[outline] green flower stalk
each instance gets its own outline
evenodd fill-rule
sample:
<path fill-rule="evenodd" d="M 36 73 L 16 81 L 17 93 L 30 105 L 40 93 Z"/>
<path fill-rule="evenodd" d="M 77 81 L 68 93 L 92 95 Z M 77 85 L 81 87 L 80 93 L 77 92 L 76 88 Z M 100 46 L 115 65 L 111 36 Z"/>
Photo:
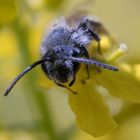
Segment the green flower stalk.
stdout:
<path fill-rule="evenodd" d="M 115 60 L 128 52 L 128 50 L 127 45 L 122 43 L 122 45 L 121 43 L 119 48 L 120 49 L 118 49 L 109 56 L 106 60 L 107 62 L 111 62 L 115 61 Z"/>

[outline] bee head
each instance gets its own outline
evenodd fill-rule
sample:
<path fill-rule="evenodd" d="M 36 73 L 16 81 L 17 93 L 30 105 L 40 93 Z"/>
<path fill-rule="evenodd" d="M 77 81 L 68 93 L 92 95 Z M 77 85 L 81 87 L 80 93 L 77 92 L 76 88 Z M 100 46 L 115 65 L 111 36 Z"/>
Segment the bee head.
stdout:
<path fill-rule="evenodd" d="M 46 53 L 43 57 L 44 61 L 46 58 L 50 58 L 50 60 L 48 61 L 43 62 L 41 65 L 41 67 L 44 72 L 47 76 L 47 77 L 57 83 L 62 83 L 62 84 L 67 82 L 71 82 L 74 78 L 76 73 L 80 67 L 80 63 L 74 62 L 72 60 L 66 59 L 74 55 L 78 55 L 81 53 L 77 51 L 79 50 L 74 49 L 70 47 L 61 47 L 63 46 L 52 49 Z"/>
<path fill-rule="evenodd" d="M 99 61 L 83 58 L 79 49 L 74 47 L 61 47 L 63 46 L 55 48 L 49 50 L 47 53 L 46 52 L 42 59 L 35 62 L 29 66 L 18 75 L 12 82 L 6 90 L 4 94 L 4 96 L 7 96 L 8 94 L 13 88 L 16 84 L 21 78 L 35 67 L 39 65 L 41 65 L 41 67 L 44 72 L 48 77 L 48 78 L 52 80 L 59 85 L 61 84 L 62 87 L 63 83 L 69 82 L 69 86 L 70 86 L 74 83 L 75 79 L 75 76 L 80 67 L 80 65 L 81 63 L 89 65 L 95 65 L 102 68 L 114 71 L 118 71 L 119 69 L 113 66 L 103 63 Z"/>

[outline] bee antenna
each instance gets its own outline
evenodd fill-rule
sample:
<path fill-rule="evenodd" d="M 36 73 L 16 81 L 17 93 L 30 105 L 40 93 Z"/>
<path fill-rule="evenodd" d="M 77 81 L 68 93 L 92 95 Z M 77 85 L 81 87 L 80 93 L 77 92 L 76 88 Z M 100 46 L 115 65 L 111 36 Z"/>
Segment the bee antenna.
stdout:
<path fill-rule="evenodd" d="M 70 57 L 66 58 L 75 62 L 82 63 L 90 65 L 94 65 L 102 68 L 114 71 L 119 71 L 119 69 L 115 67 L 101 62 L 96 60 L 89 59 L 83 58 Z"/>
<path fill-rule="evenodd" d="M 4 96 L 7 96 L 12 89 L 19 80 L 26 74 L 35 67 L 38 66 L 38 65 L 43 63 L 44 62 L 50 60 L 48 59 L 42 59 L 44 60 L 40 60 L 35 62 L 29 66 L 16 77 L 9 86 L 6 90 L 4 94 Z"/>

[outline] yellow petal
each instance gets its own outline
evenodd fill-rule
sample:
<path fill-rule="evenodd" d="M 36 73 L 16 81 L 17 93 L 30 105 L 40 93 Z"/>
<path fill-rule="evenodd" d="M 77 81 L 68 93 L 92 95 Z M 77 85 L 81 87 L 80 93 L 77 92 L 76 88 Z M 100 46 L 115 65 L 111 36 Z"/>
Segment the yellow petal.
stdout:
<path fill-rule="evenodd" d="M 104 102 L 101 95 L 97 93 L 97 92 L 94 87 L 95 87 L 95 83 L 92 82 L 94 81 L 89 80 L 84 84 L 80 84 L 80 81 L 77 85 L 77 83 L 74 85 L 77 92 L 77 94 L 75 95 L 71 93 L 69 95 L 69 102 L 73 111 L 75 112 L 77 123 L 81 129 L 82 129 L 90 134 L 94 136 L 99 136 L 103 135 L 107 133 L 113 129 L 117 126 L 111 115 L 107 106 Z"/>
<path fill-rule="evenodd" d="M 120 71 L 116 72 L 115 72 L 104 70 L 99 74 L 96 75 L 96 76 L 98 83 L 99 84 L 105 87 L 110 93 L 111 94 L 114 96 L 129 100 L 136 103 L 140 103 L 140 93 L 139 91 L 140 87 L 140 83 L 136 78 L 135 76 L 120 68 Z"/>

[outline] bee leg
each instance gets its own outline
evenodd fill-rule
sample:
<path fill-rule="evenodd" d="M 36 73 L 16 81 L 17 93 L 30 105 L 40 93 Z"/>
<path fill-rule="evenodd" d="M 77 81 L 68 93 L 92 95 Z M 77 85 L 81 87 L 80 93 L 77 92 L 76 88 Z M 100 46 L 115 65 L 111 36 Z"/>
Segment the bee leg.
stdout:
<path fill-rule="evenodd" d="M 75 75 L 73 79 L 69 84 L 69 88 L 70 87 L 74 84 L 76 77 L 75 79 Z"/>
<path fill-rule="evenodd" d="M 59 83 L 55 83 L 59 86 L 67 89 L 74 94 L 76 94 L 78 93 L 74 91 L 68 87 Z"/>
<path fill-rule="evenodd" d="M 86 79 L 89 79 L 90 77 L 89 65 L 86 65 L 87 76 Z"/>
<path fill-rule="evenodd" d="M 99 54 L 102 54 L 101 49 L 100 43 L 101 39 L 99 35 L 100 34 L 98 34 L 95 32 L 90 31 L 90 32 L 92 35 L 92 36 L 97 42 L 98 43 L 97 50 Z"/>
<path fill-rule="evenodd" d="M 98 41 L 98 43 L 97 50 L 100 55 L 102 54 L 101 50 L 100 41 Z"/>
<path fill-rule="evenodd" d="M 89 54 L 87 50 L 84 46 L 81 46 L 81 49 L 84 56 L 85 57 L 89 59 L 90 58 Z M 86 79 L 89 79 L 90 77 L 89 65 L 87 63 L 85 68 L 86 68 L 87 75 Z"/>

